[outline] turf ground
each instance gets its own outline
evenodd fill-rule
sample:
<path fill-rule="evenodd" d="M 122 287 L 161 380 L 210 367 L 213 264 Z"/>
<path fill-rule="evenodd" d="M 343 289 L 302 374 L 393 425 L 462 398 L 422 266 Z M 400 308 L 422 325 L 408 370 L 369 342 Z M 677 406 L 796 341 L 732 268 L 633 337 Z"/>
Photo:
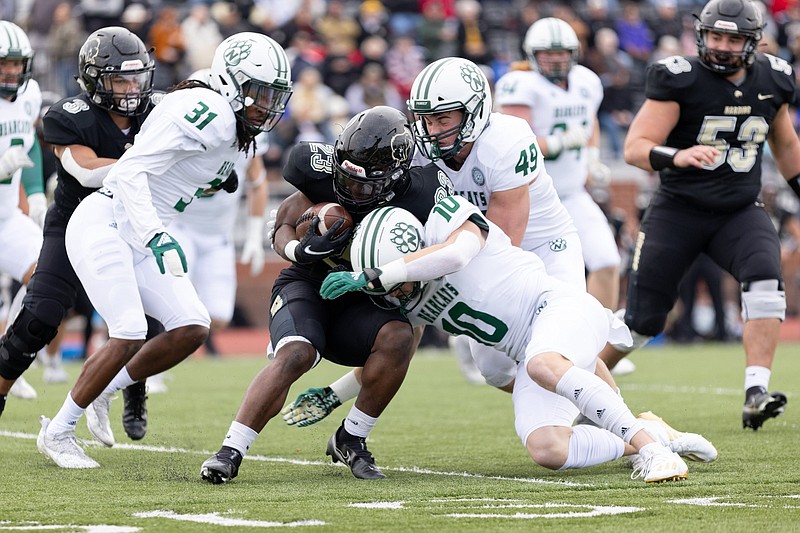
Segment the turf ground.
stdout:
<path fill-rule="evenodd" d="M 591 531 L 700 531 L 713 532 L 800 531 L 800 469 L 796 444 L 799 433 L 800 344 L 782 343 L 773 369 L 772 388 L 788 393 L 788 411 L 756 432 L 741 429 L 743 358 L 740 344 L 650 347 L 635 354 L 636 373 L 617 379 L 633 411 L 653 410 L 678 429 L 702 433 L 717 446 L 721 457 L 712 464 L 691 463 L 688 481 L 652 486 L 631 479 L 627 459 L 586 469 L 554 472 L 535 466 L 515 435 L 510 396 L 485 387 L 466 384 L 448 352 L 421 352 L 416 356 L 404 386 L 371 434 L 370 448 L 388 479 L 375 482 L 356 481 L 345 466 L 333 465 L 324 453 L 326 443 L 346 412 L 343 408 L 313 427 L 298 429 L 273 420 L 254 444 L 235 481 L 216 487 L 199 480 L 201 461 L 218 448 L 250 380 L 266 361 L 260 358 L 191 359 L 169 372 L 169 392 L 149 398 L 150 428 L 144 440 L 134 443 L 126 439 L 120 421 L 122 399 L 112 402 L 113 425 L 119 444 L 110 450 L 89 444 L 87 451 L 103 468 L 78 472 L 59 469 L 36 451 L 39 414 L 54 415 L 63 401 L 68 385 L 42 385 L 40 368 L 26 375 L 39 392 L 37 401 L 10 400 L 0 422 L 0 454 L 4 467 L 0 479 L 0 531 L 250 531 L 291 526 L 293 531 L 336 532 L 421 531 L 565 531 L 580 528 Z M 345 369 L 324 362 L 291 388 L 290 397 L 309 386 L 327 384 Z M 90 439 L 83 421 L 79 422 L 78 437 Z M 74 379 L 80 368 L 74 363 L 67 368 Z"/>

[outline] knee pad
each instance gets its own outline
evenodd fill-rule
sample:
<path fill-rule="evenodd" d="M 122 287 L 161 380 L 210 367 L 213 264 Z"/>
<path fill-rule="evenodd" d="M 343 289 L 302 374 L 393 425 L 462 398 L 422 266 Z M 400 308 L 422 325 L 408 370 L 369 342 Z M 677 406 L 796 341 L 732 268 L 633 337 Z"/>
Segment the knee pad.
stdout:
<path fill-rule="evenodd" d="M 37 352 L 52 340 L 57 332 L 57 327 L 49 326 L 43 323 L 24 306 L 19 314 L 4 336 L 0 340 L 0 376 L 8 380 L 16 380 L 29 368 L 33 361 Z"/>
<path fill-rule="evenodd" d="M 633 342 L 631 346 L 620 344 L 610 343 L 615 349 L 621 353 L 627 354 L 645 346 L 655 335 L 648 335 L 639 333 L 636 331 L 626 322 L 629 328 Z M 626 311 L 623 307 L 614 313 L 615 317 L 625 322 L 625 317 Z"/>
<path fill-rule="evenodd" d="M 786 304 L 784 286 L 781 280 L 774 279 L 745 282 L 741 284 L 742 309 L 741 314 L 743 321 L 767 318 L 779 318 L 782 322 L 785 318 Z"/>

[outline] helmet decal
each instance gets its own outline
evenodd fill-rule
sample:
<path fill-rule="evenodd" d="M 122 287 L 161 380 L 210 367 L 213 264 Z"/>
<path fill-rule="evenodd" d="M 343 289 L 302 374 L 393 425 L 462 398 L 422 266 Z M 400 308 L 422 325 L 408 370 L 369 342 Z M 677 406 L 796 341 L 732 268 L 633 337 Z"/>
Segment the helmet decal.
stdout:
<path fill-rule="evenodd" d="M 463 64 L 460 66 L 461 78 L 469 85 L 471 89 L 477 93 L 482 92 L 486 89 L 485 76 L 476 65 L 471 63 L 469 64 Z"/>
<path fill-rule="evenodd" d="M 395 246 L 400 253 L 405 255 L 417 251 L 421 246 L 421 241 L 420 236 L 416 228 L 403 221 L 396 223 L 393 228 L 389 231 L 390 236 L 389 239 Z"/>
<path fill-rule="evenodd" d="M 230 42 L 223 54 L 227 66 L 238 66 L 242 61 L 250 56 L 252 49 L 252 42 L 249 40 L 236 40 Z"/>

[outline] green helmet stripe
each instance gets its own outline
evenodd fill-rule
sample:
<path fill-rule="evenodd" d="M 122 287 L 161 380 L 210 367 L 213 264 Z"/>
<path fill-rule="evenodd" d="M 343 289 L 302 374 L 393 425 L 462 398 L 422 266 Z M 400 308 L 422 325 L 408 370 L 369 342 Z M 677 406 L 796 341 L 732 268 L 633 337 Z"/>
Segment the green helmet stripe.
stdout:
<path fill-rule="evenodd" d="M 15 32 L 11 31 L 11 27 L 10 24 L 3 23 L 3 28 L 8 38 L 9 46 L 9 52 L 14 49 L 20 48 L 20 44 L 17 41 L 17 37 Z"/>
<path fill-rule="evenodd" d="M 422 99 L 427 100 L 429 99 L 428 95 L 434 79 L 439 71 L 452 61 L 452 59 L 447 59 L 449 60 L 442 61 L 437 65 L 432 65 L 426 68 L 427 72 L 423 71 L 423 77 L 427 77 L 427 81 L 423 80 L 420 82 L 416 96 L 417 99 Z"/>
<path fill-rule="evenodd" d="M 273 49 L 275 49 L 278 64 L 277 66 L 278 76 L 282 78 L 288 78 L 288 74 L 289 68 L 288 59 L 282 47 L 273 45 Z"/>
<path fill-rule="evenodd" d="M 367 220 L 368 224 L 365 228 L 361 236 L 361 262 L 362 268 L 374 268 L 380 265 L 376 264 L 378 259 L 376 255 L 379 230 L 385 220 L 397 208 L 393 207 L 387 207 L 373 213 Z"/>

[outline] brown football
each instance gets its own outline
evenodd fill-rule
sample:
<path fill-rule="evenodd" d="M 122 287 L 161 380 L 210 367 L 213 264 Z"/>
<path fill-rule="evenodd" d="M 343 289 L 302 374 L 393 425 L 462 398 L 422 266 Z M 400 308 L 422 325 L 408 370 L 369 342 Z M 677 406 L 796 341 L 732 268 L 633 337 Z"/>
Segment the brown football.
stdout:
<path fill-rule="evenodd" d="M 337 203 L 329 202 L 324 202 L 313 205 L 298 218 L 296 225 L 296 238 L 301 241 L 306 234 L 311 223 L 316 215 L 321 219 L 316 232 L 320 236 L 326 233 L 337 220 L 344 220 L 343 224 L 336 235 L 340 235 L 349 228 L 353 227 L 354 223 L 351 215 L 344 207 Z"/>

